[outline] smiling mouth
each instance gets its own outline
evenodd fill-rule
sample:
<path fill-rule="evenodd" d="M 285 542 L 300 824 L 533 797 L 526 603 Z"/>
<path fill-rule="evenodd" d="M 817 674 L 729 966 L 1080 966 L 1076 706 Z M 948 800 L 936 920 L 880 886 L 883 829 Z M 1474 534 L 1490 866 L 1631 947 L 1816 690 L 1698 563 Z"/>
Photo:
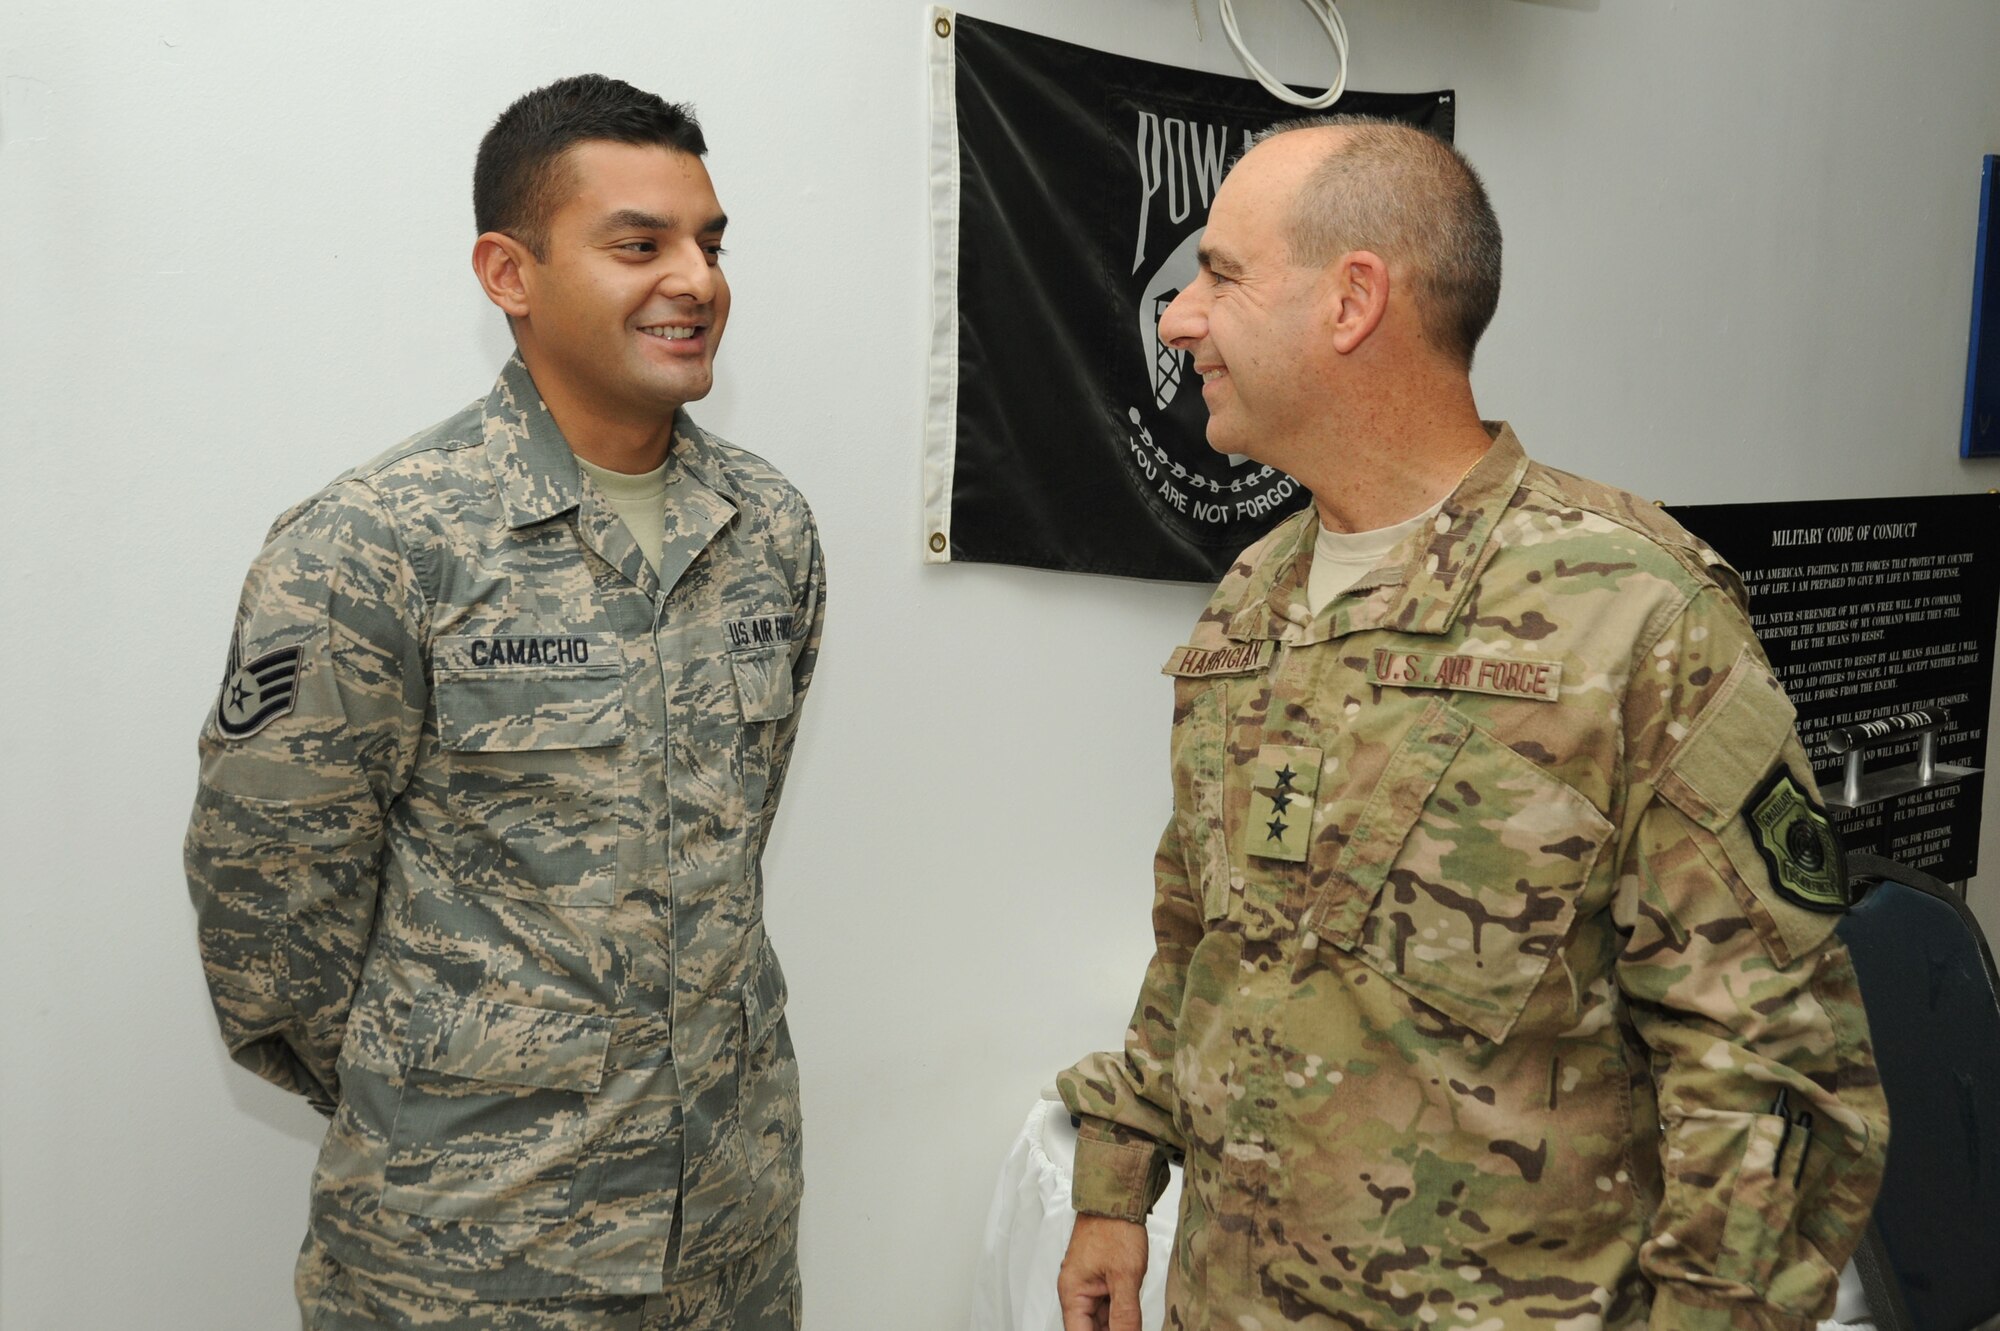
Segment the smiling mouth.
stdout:
<path fill-rule="evenodd" d="M 642 326 L 639 331 L 648 336 L 667 341 L 678 341 L 691 339 L 705 330 L 700 326 L 666 325 Z"/>

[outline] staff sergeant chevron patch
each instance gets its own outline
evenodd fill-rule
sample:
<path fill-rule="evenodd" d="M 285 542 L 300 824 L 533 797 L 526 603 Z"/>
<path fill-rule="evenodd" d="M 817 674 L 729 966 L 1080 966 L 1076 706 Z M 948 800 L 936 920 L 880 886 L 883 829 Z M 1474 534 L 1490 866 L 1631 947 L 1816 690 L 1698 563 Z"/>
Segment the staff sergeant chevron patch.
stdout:
<path fill-rule="evenodd" d="M 218 729 L 229 739 L 241 739 L 253 735 L 274 720 L 291 712 L 295 705 L 303 652 L 297 646 L 269 652 L 246 665 L 239 665 L 240 649 L 232 646 L 229 672 L 223 684 L 216 711 Z"/>

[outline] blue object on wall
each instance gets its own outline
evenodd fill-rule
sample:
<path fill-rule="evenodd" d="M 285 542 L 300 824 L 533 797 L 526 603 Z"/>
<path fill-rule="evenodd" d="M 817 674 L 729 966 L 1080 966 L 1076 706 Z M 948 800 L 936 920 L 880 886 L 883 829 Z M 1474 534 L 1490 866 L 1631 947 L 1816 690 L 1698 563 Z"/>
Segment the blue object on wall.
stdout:
<path fill-rule="evenodd" d="M 1995 253 L 2000 237 L 1992 228 L 1997 156 L 1988 154 L 1984 159 L 1977 239 L 1965 403 L 1961 437 L 1961 457 L 2000 456 L 2000 254 Z"/>

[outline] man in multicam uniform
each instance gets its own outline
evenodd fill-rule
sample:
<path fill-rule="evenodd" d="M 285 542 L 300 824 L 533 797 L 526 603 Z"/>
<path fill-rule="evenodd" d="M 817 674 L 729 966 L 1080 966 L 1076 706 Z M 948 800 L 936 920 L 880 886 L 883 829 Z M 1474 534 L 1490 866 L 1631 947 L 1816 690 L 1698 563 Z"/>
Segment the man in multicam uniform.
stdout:
<path fill-rule="evenodd" d="M 760 864 L 820 639 L 823 581 L 816 533 L 803 499 L 769 464 L 702 431 L 680 408 L 707 393 L 729 299 L 718 259 L 725 220 L 702 162 L 704 138 L 686 110 L 613 80 L 586 75 L 530 93 L 502 115 L 481 145 L 475 180 L 476 274 L 511 322 L 519 350 L 487 398 L 341 478 L 278 520 L 243 592 L 224 691 L 201 736 L 201 782 L 185 852 L 207 974 L 225 1039 L 238 1061 L 329 1114 L 297 1287 L 311 1331 L 366 1327 L 788 1330 L 797 1325 L 800 1113 L 783 978 L 764 931 Z"/>
<path fill-rule="evenodd" d="M 1499 231 L 1477 179 L 1450 148 L 1411 129 L 1342 119 L 1281 126 L 1246 153 L 1215 198 L 1198 280 L 1166 312 L 1161 331 L 1203 374 L 1211 445 L 1291 471 L 1317 501 L 1242 555 L 1165 671 L 1174 678 L 1173 815 L 1156 857 L 1155 950 L 1122 1052 L 1090 1056 L 1059 1079 L 1081 1131 L 1073 1193 L 1079 1217 L 1060 1281 L 1067 1328 L 1135 1331 L 1146 1214 L 1172 1158 L 1186 1161 L 1166 1323 L 1177 1330 L 1807 1328 L 1826 1313 L 1876 1192 L 1888 1128 L 1851 967 L 1831 930 L 1846 899 L 1840 859 L 1783 697 L 1747 625 L 1740 582 L 1713 552 L 1634 497 L 1530 462 L 1510 429 L 1478 420 L 1467 369 L 1499 294 Z"/>

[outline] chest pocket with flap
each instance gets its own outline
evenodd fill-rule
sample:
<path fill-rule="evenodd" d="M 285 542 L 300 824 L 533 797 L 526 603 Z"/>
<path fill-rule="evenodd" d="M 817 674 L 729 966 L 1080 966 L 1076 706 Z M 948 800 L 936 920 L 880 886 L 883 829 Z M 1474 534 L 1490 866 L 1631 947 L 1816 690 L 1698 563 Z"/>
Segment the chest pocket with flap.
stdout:
<path fill-rule="evenodd" d="M 457 880 L 467 888 L 569 906 L 609 905 L 616 893 L 620 795 L 630 780 L 623 661 L 619 641 L 610 633 L 529 638 L 440 637 L 434 649 L 433 701 L 452 811 L 464 830 Z M 509 643 L 535 643 L 535 649 L 507 652 Z"/>
<path fill-rule="evenodd" d="M 1404 739 L 1363 812 L 1333 874 L 1338 897 L 1318 931 L 1418 999 L 1492 1042 L 1504 1040 L 1569 933 L 1579 895 L 1614 828 L 1586 797 L 1474 725 L 1470 719 L 1441 700 L 1429 707 Z"/>

